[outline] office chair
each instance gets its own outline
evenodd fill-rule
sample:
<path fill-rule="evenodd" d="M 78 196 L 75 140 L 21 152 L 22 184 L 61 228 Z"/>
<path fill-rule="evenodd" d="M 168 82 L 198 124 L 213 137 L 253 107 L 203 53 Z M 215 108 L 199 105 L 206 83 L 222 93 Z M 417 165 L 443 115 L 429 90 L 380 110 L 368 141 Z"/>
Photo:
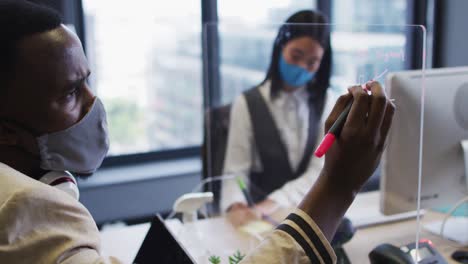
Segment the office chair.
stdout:
<path fill-rule="evenodd" d="M 227 105 L 211 109 L 205 112 L 204 119 L 204 135 L 202 147 L 202 160 L 203 164 L 202 173 L 202 180 L 206 180 L 213 177 L 222 175 L 227 145 L 231 109 L 231 105 Z M 220 205 L 222 182 L 220 181 L 212 181 L 202 186 L 204 192 L 212 192 L 214 196 L 213 203 L 208 208 L 208 214 L 220 214 Z"/>

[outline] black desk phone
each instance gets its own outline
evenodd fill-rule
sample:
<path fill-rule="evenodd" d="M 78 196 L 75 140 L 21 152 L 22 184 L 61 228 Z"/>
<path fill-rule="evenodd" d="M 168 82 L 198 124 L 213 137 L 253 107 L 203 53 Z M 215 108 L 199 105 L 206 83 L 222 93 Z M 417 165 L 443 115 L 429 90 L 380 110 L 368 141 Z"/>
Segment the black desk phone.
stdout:
<path fill-rule="evenodd" d="M 418 251 L 416 253 L 416 243 L 412 243 L 399 247 L 389 244 L 382 244 L 378 246 L 372 250 L 369 255 L 370 262 L 373 264 L 440 264 L 446 264 L 448 263 L 434 247 L 430 240 L 422 239 L 419 243 Z M 419 262 L 413 261 L 416 259 L 416 255 L 419 255 Z"/>

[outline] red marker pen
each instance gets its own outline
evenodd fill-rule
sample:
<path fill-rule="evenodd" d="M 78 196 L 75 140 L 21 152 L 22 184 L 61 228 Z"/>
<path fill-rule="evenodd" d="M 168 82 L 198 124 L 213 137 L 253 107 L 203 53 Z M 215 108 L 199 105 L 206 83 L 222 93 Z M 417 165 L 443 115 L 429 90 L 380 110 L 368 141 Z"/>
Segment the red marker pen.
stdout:
<path fill-rule="evenodd" d="M 322 157 L 328 150 L 333 144 L 336 139 L 339 135 L 343 127 L 347 117 L 351 109 L 353 101 L 353 99 L 352 98 L 343 111 L 339 116 L 330 129 L 324 137 L 322 141 L 314 153 L 316 157 Z M 361 87 L 368 92 L 369 92 L 369 87 L 371 84 L 373 80 L 372 80 L 363 85 L 362 83 Z"/>
<path fill-rule="evenodd" d="M 318 147 L 315 152 L 315 156 L 319 157 L 319 158 L 323 156 L 333 144 L 336 139 L 339 135 L 343 127 L 347 117 L 351 109 L 351 108 L 353 101 L 351 98 L 351 100 L 343 111 L 339 116 L 327 133 Z"/>

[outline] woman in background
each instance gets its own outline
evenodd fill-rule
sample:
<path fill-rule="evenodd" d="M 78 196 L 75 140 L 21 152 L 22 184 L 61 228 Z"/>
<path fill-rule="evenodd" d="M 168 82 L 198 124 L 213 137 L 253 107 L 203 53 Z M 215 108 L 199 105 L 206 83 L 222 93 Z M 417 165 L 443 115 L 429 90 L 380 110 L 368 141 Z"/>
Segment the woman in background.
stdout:
<path fill-rule="evenodd" d="M 327 91 L 330 82 L 331 68 L 331 56 L 329 26 L 325 25 L 316 25 L 327 23 L 327 19 L 319 11 L 303 10 L 292 15 L 280 29 L 274 43 L 271 61 L 265 80 L 257 86 L 245 92 L 234 101 L 231 113 L 228 141 L 224 166 L 224 174 L 234 174 L 244 178 L 254 202 L 258 207 L 266 210 L 276 204 L 286 206 L 297 206 L 318 177 L 323 162 L 311 156 L 323 132 L 322 125 L 322 116 L 327 116 L 326 105 Z M 246 200 L 235 181 L 227 181 L 223 183 L 221 198 L 221 209 L 229 211 L 240 209 L 247 209 Z"/>

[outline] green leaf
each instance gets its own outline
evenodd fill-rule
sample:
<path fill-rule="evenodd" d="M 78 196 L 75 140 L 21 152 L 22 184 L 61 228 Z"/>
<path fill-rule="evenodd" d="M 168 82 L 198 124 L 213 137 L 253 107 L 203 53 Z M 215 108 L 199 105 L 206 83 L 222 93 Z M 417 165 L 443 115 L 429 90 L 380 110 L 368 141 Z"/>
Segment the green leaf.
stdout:
<path fill-rule="evenodd" d="M 220 257 L 218 256 L 211 256 L 209 259 L 209 261 L 213 264 L 220 264 L 221 262 Z"/>
<path fill-rule="evenodd" d="M 244 255 L 238 250 L 239 251 L 235 251 L 237 252 L 233 254 L 235 255 L 229 257 L 229 263 L 232 264 L 236 264 L 240 263 L 245 256 L 246 255 Z"/>

